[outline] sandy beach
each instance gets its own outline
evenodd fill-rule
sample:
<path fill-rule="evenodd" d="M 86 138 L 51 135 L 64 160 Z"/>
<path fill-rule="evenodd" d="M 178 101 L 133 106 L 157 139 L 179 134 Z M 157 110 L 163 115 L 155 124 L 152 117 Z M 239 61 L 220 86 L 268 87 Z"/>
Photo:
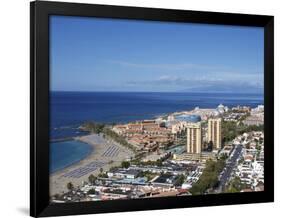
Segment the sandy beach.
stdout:
<path fill-rule="evenodd" d="M 120 166 L 121 162 L 133 156 L 133 152 L 119 144 L 109 139 L 105 139 L 102 135 L 92 134 L 86 136 L 76 137 L 75 139 L 89 144 L 93 147 L 93 151 L 85 158 L 79 162 L 65 168 L 54 173 L 50 175 L 50 196 L 61 193 L 66 192 L 67 190 L 66 186 L 68 182 L 71 182 L 75 187 L 83 185 L 83 181 L 88 181 L 88 177 L 92 174 L 97 176 L 100 172 L 100 168 L 102 168 L 104 172 L 108 170 L 114 166 Z"/>

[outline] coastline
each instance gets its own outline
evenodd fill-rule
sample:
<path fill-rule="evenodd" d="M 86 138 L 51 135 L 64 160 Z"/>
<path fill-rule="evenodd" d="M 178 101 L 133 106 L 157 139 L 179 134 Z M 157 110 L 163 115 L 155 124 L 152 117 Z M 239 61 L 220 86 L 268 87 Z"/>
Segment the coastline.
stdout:
<path fill-rule="evenodd" d="M 68 140 L 64 140 L 55 142 L 49 142 L 52 143 L 57 143 L 71 141 L 75 141 L 82 142 L 90 146 L 90 151 L 83 157 L 78 160 L 76 160 L 64 166 L 59 168 L 49 174 L 52 175 L 58 173 L 61 171 L 63 171 L 70 167 L 73 167 L 74 166 L 83 160 L 87 158 L 95 151 L 95 145 L 93 144 L 84 142 L 79 139 L 79 137 L 73 137 Z"/>
<path fill-rule="evenodd" d="M 55 194 L 61 194 L 68 191 L 67 188 L 67 183 L 71 182 L 75 187 L 81 187 L 83 183 L 88 181 L 88 177 L 92 174 L 96 176 L 101 173 L 100 169 L 103 169 L 103 172 L 109 171 L 111 167 L 120 166 L 122 161 L 127 160 L 135 154 L 127 148 L 121 145 L 109 138 L 103 137 L 103 134 L 87 134 L 89 135 L 77 136 L 72 138 L 72 140 L 76 140 L 81 142 L 86 143 L 92 147 L 91 152 L 82 159 L 54 172 L 50 174 L 50 196 L 53 196 Z M 166 113 L 158 114 L 155 119 L 171 114 L 175 114 L 187 111 L 176 111 L 172 113 Z M 112 151 L 119 154 L 111 155 L 104 155 L 107 153 L 112 153 Z M 114 151 L 118 150 L 118 152 Z"/>
<path fill-rule="evenodd" d="M 83 136 L 75 137 L 74 140 L 80 141 L 88 144 L 92 147 L 92 151 L 83 159 L 68 166 L 55 172 L 50 174 L 50 196 L 68 191 L 66 187 L 67 183 L 70 182 L 76 187 L 82 185 L 83 181 L 88 181 L 88 177 L 92 174 L 96 176 L 100 173 L 100 167 L 105 171 L 109 170 L 112 166 L 120 166 L 121 162 L 130 157 L 133 156 L 133 152 L 113 141 L 109 139 L 105 139 L 102 135 L 92 134 Z M 104 156 L 113 148 L 117 151 L 115 157 L 108 156 Z M 85 173 L 86 169 L 90 172 Z M 89 166 L 94 167 L 89 169 Z"/>

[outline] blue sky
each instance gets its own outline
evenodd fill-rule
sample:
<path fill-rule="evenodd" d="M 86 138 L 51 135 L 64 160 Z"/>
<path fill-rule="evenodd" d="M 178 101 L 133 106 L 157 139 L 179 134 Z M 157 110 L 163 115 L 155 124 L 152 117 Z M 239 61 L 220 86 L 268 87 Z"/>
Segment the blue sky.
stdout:
<path fill-rule="evenodd" d="M 263 92 L 263 28 L 215 25 L 193 24 L 125 20 L 55 16 L 50 17 L 50 76 L 51 90 L 70 91 L 142 91 L 165 92 Z"/>

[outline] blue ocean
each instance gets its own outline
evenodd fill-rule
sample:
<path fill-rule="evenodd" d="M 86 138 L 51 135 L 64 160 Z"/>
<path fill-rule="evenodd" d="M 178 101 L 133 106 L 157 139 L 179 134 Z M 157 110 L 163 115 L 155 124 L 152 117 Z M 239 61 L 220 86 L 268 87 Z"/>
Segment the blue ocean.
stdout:
<path fill-rule="evenodd" d="M 162 93 L 155 92 L 151 93 L 145 92 L 51 92 L 50 95 L 50 133 L 51 140 L 87 134 L 78 130 L 79 125 L 87 121 L 91 121 L 107 123 L 124 123 L 137 120 L 148 119 L 154 118 L 158 116 L 177 111 L 190 110 L 197 106 L 201 108 L 214 108 L 221 104 L 230 107 L 240 105 L 255 107 L 260 104 L 263 104 L 263 94 L 223 93 Z M 89 147 L 83 146 L 79 143 L 75 141 L 69 141 L 65 142 L 51 142 L 51 171 L 53 172 L 62 168 L 85 157 L 89 152 Z"/>
<path fill-rule="evenodd" d="M 51 155 L 50 156 L 50 172 L 52 173 L 81 160 L 82 159 L 92 152 L 92 147 L 88 144 L 77 141 L 71 140 L 68 141 L 56 142 L 50 144 Z"/>

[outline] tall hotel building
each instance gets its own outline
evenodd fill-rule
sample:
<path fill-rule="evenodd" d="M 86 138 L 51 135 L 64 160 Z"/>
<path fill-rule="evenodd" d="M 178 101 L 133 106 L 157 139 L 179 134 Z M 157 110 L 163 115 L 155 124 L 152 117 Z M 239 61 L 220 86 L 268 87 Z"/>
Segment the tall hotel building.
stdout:
<path fill-rule="evenodd" d="M 192 123 L 187 126 L 187 153 L 201 153 L 202 137 L 201 124 L 199 123 Z"/>
<path fill-rule="evenodd" d="M 213 118 L 208 120 L 208 142 L 212 141 L 214 146 L 213 149 L 221 149 L 222 143 L 221 125 L 221 118 Z"/>

